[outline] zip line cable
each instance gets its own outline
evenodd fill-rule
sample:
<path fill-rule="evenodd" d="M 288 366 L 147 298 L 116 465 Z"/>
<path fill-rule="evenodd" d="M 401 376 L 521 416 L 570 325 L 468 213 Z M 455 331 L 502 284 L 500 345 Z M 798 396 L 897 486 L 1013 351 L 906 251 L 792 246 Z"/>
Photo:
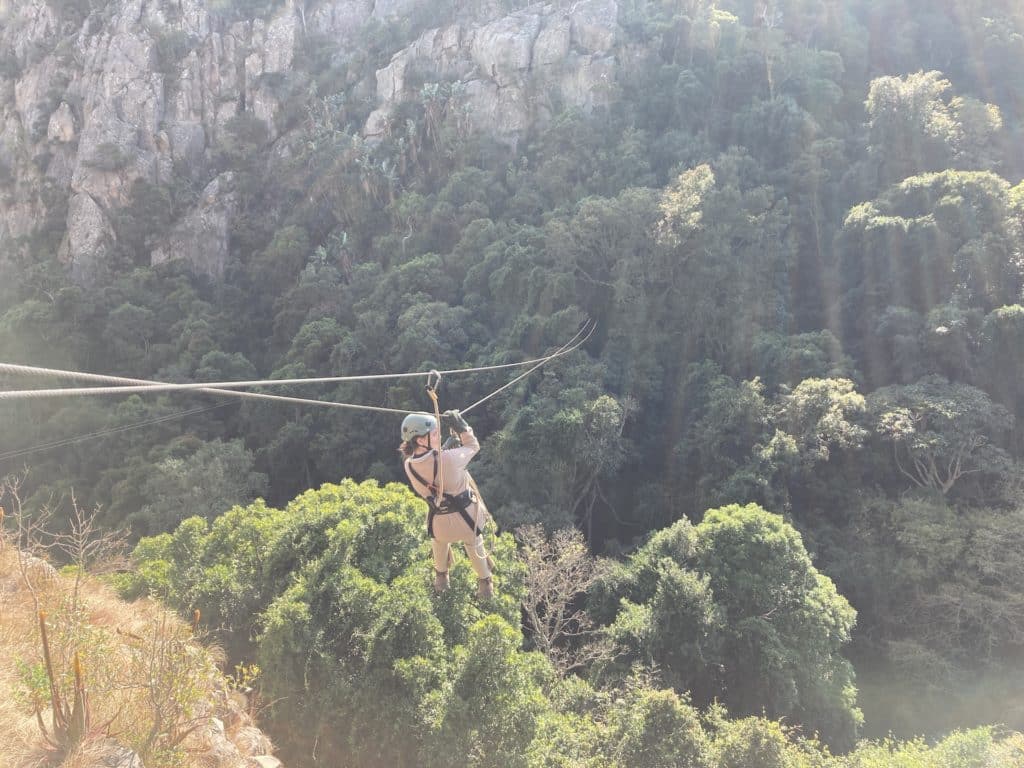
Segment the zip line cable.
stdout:
<path fill-rule="evenodd" d="M 81 373 L 46 368 L 0 363 L 0 373 L 38 375 L 115 383 L 126 386 L 20 390 L 0 392 L 0 400 L 114 394 L 164 392 L 195 390 L 218 394 L 251 395 L 259 394 L 263 397 L 273 397 L 257 393 L 234 393 L 226 390 L 267 386 L 336 383 L 423 377 L 425 373 L 419 372 L 332 377 L 176 384 Z M 568 347 L 583 333 L 582 328 L 571 341 L 551 355 L 522 362 L 444 371 L 438 371 L 442 376 L 466 373 L 474 373 L 533 365 L 538 366 L 566 352 Z M 300 402 L 318 402 L 329 406 L 328 401 L 311 401 L 298 398 L 287 398 Z M 383 409 L 388 412 L 409 413 L 393 409 Z"/>
<path fill-rule="evenodd" d="M 316 405 L 339 408 L 366 410 L 406 415 L 410 411 L 376 406 L 341 403 L 337 402 L 224 389 L 211 388 L 206 385 L 167 385 L 157 382 L 145 386 L 139 385 L 140 380 L 103 376 L 105 380 L 122 380 L 131 386 L 105 387 L 87 387 L 56 389 L 19 390 L 0 392 L 0 400 L 40 399 L 45 398 L 102 394 L 123 394 L 188 390 L 197 391 L 201 393 L 247 399 L 265 400 L 298 404 Z M 65 378 L 77 378 L 81 376 L 97 376 L 93 374 L 79 374 L 75 372 L 50 369 L 39 369 L 39 373 L 44 371 L 49 375 L 58 375 Z M 5 372 L 8 366 L 0 363 L 0 373 Z"/>
<path fill-rule="evenodd" d="M 127 386 L 104 388 L 75 388 L 64 390 L 27 390 L 0 392 L 0 399 L 22 399 L 43 391 L 49 397 L 68 394 L 106 394 L 130 392 L 192 390 L 204 393 L 265 400 L 392 413 L 407 415 L 411 411 L 374 406 L 351 404 L 214 388 L 207 384 L 169 385 L 143 380 L 28 366 L 0 363 L 0 373 L 12 373 L 106 382 L 125 382 Z M 352 381 L 387 378 L 408 378 L 425 375 L 450 374 L 490 371 L 533 364 L 528 370 L 461 411 L 468 412 L 510 387 L 550 361 L 576 350 L 590 338 L 597 324 L 587 321 L 568 342 L 549 355 L 524 362 L 438 372 L 373 375 L 368 377 L 334 377 L 322 379 L 269 380 L 265 382 L 228 382 L 233 386 L 338 381 Z M 229 405 L 231 401 L 195 408 L 142 421 L 22 449 L 0 453 L 0 462 L 48 449 L 63 447 L 88 440 L 210 411 Z"/>
<path fill-rule="evenodd" d="M 523 373 L 496 390 L 487 395 L 469 406 L 461 410 L 461 413 L 467 413 L 498 394 L 504 390 L 512 386 L 546 363 L 548 359 L 542 359 L 542 361 L 533 366 Z M 560 355 L 572 350 L 566 349 L 575 342 L 587 327 L 588 324 L 584 325 L 574 338 L 555 353 L 552 357 Z M 576 349 L 587 341 L 591 336 L 596 328 L 596 322 L 590 326 L 586 334 L 572 349 Z"/>
<path fill-rule="evenodd" d="M 91 439 L 103 437 L 141 427 L 148 426 L 218 409 L 234 403 L 228 401 L 209 406 L 195 408 L 150 419 L 107 429 L 71 438 L 67 438 L 23 449 L 18 449 L 0 453 L 0 462 L 49 449 L 64 447 Z"/>

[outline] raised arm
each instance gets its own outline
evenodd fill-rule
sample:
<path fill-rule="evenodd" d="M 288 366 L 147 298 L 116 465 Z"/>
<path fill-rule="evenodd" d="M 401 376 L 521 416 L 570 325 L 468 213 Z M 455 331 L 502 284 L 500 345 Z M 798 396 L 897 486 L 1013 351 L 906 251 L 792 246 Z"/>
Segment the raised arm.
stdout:
<path fill-rule="evenodd" d="M 461 447 L 448 449 L 443 452 L 457 469 L 464 469 L 479 450 L 480 444 L 473 431 L 458 410 L 450 410 L 441 415 L 442 429 L 451 429 L 457 432 L 462 443 Z"/>

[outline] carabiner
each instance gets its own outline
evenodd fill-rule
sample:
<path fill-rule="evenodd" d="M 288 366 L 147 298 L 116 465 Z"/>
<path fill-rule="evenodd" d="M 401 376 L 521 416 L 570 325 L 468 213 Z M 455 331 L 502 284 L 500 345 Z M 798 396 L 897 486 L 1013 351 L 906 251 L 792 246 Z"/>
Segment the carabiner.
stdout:
<path fill-rule="evenodd" d="M 427 373 L 426 391 L 435 393 L 440 385 L 441 381 L 441 374 L 436 369 L 432 369 Z"/>

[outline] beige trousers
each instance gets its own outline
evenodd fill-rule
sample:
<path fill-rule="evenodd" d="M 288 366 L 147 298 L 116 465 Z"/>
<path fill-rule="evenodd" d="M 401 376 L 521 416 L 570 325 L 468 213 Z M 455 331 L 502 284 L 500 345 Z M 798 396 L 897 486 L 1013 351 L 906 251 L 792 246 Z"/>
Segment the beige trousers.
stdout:
<path fill-rule="evenodd" d="M 431 541 L 434 569 L 439 572 L 448 572 L 448 562 L 451 545 L 461 543 L 478 578 L 489 578 L 491 574 L 482 535 L 477 535 L 469 528 L 460 514 L 451 513 L 443 515 L 436 515 L 433 520 L 433 528 L 434 536 Z M 479 505 L 479 524 L 481 529 L 488 518 L 486 508 Z M 477 520 L 478 505 L 472 505 L 466 510 L 471 519 Z"/>
<path fill-rule="evenodd" d="M 485 552 L 483 537 L 478 534 L 474 540 L 462 542 L 474 571 L 478 578 L 489 578 L 491 574 Z M 443 542 L 433 539 L 431 543 L 435 570 L 442 573 L 448 571 L 448 560 L 451 546 L 450 542 Z"/>

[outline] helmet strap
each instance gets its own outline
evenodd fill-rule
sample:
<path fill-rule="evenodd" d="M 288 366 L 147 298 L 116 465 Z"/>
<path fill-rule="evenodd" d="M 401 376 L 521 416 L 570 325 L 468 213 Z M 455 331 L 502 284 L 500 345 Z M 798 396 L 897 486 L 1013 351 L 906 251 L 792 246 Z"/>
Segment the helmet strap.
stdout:
<path fill-rule="evenodd" d="M 413 457 L 416 458 L 425 455 L 431 450 L 430 441 L 431 443 L 430 432 L 425 435 L 415 435 L 410 442 L 413 453 Z M 421 437 L 427 437 L 427 443 L 425 447 L 420 441 Z"/>

